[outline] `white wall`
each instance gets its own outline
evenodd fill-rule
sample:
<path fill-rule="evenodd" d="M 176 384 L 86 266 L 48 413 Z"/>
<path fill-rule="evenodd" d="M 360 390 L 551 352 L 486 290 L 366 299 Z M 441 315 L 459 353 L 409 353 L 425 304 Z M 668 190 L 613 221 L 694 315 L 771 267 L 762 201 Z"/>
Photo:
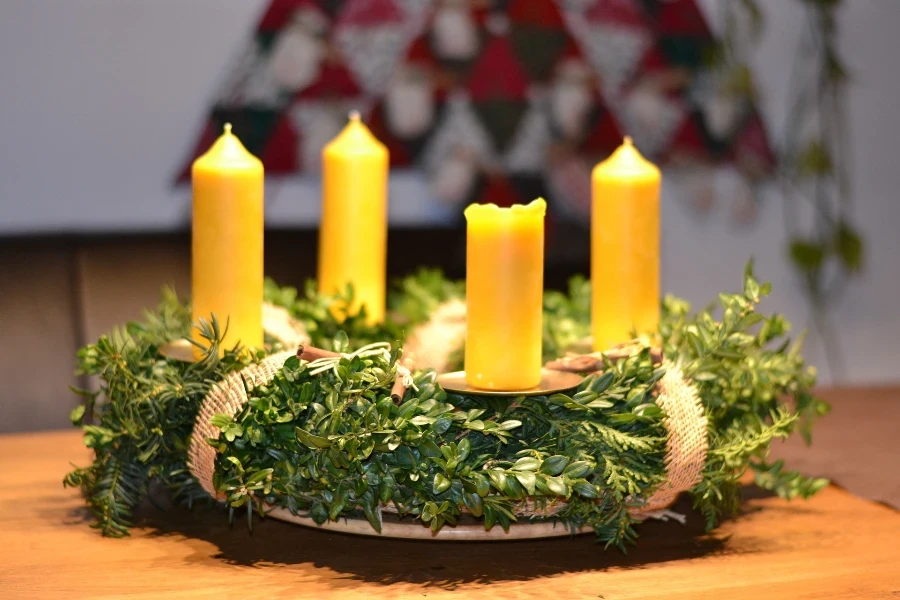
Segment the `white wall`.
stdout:
<path fill-rule="evenodd" d="M 852 151 L 850 170 L 857 223 L 867 243 L 866 272 L 850 286 L 831 315 L 846 367 L 843 382 L 900 382 L 900 312 L 896 303 L 900 293 L 900 170 L 897 159 L 900 140 L 900 69 L 896 57 L 900 44 L 900 2 L 893 0 L 845 0 L 839 19 L 840 46 L 852 78 L 848 96 L 849 141 Z M 778 189 L 769 190 L 758 222 L 748 229 L 733 226 L 724 211 L 715 212 L 709 220 L 699 221 L 672 196 L 678 191 L 669 189 L 664 203 L 664 289 L 698 301 L 713 298 L 719 290 L 739 282 L 739 270 L 748 256 L 755 256 L 758 275 L 772 281 L 775 292 L 764 308 L 788 314 L 797 329 L 810 327 L 805 301 L 785 259 L 781 200 Z M 777 136 L 786 120 L 786 95 L 796 37 L 805 25 L 797 0 L 760 0 L 766 16 L 765 33 L 754 61 L 754 73 L 763 91 L 762 109 L 771 131 Z M 822 381 L 830 381 L 820 341 L 813 335 L 808 339 L 807 357 L 819 367 Z M 715 257 L 715 269 L 696 269 L 695 264 L 708 264 L 711 256 Z M 712 9 L 718 0 L 703 0 L 704 9 Z"/>
<path fill-rule="evenodd" d="M 60 230 L 105 230 L 166 229 L 187 224 L 188 210 L 187 190 L 173 191 L 170 182 L 184 160 L 205 117 L 211 95 L 268 0 L 2 0 L 0 12 L 0 233 L 33 233 Z M 868 243 L 866 272 L 843 298 L 834 315 L 847 366 L 846 381 L 898 381 L 895 363 L 900 354 L 900 318 L 893 304 L 900 293 L 900 207 L 895 190 L 900 189 L 900 169 L 895 165 L 900 131 L 900 72 L 897 62 L 900 3 L 896 0 L 847 0 L 841 16 L 842 46 L 854 78 L 849 97 L 852 171 L 857 221 Z M 807 325 L 805 303 L 784 257 L 781 203 L 777 190 L 768 190 L 757 224 L 738 228 L 724 208 L 701 220 L 685 205 L 683 191 L 667 185 L 664 191 L 664 289 L 700 303 L 714 297 L 718 291 L 738 286 L 745 259 L 755 256 L 758 273 L 773 282 L 776 293 L 767 308 L 786 312 L 799 328 Z M 767 18 L 765 37 L 755 58 L 755 72 L 763 91 L 763 112 L 776 136 L 784 121 L 785 94 L 796 37 L 803 26 L 798 0 L 762 0 Z M 316 182 L 270 182 L 266 217 L 272 226 L 315 222 L 319 210 Z M 445 217 L 447 212 L 421 200 L 428 192 L 416 178 L 392 178 L 392 222 L 412 224 Z M 819 346 L 813 338 L 809 355 L 818 365 L 825 365 Z M 705 9 L 712 10 L 718 0 L 701 0 Z M 727 185 L 722 187 L 721 202 L 727 202 Z"/>
<path fill-rule="evenodd" d="M 173 189 L 171 183 L 191 151 L 209 109 L 211 95 L 253 29 L 269 0 L 2 0 L 0 8 L 0 233 L 39 233 L 56 231 L 163 230 L 187 227 L 189 215 L 189 188 Z M 267 221 L 274 226 L 315 223 L 319 213 L 318 182 L 307 180 L 267 181 Z M 392 178 L 391 218 L 394 224 L 416 224 L 447 217 L 447 208 L 421 201 L 428 189 L 416 177 Z"/>

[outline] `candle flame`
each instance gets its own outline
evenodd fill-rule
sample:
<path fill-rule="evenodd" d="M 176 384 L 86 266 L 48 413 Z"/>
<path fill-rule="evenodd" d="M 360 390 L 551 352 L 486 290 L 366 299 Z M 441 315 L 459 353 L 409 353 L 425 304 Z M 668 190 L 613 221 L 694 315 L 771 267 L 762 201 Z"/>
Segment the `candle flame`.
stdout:
<path fill-rule="evenodd" d="M 353 110 L 349 112 L 348 116 L 349 120 L 355 122 L 360 120 L 361 118 L 360 112 L 357 110 Z"/>
<path fill-rule="evenodd" d="M 230 123 L 225 123 L 223 128 L 225 136 L 226 135 L 230 135 L 232 132 L 232 124 Z"/>

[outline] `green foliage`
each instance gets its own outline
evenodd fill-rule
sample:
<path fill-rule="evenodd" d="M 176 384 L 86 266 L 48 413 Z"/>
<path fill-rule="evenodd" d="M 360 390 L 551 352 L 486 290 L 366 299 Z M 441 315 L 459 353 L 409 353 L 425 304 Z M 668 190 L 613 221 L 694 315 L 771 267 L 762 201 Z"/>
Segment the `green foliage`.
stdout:
<path fill-rule="evenodd" d="M 287 309 L 291 316 L 302 323 L 311 339 L 311 344 L 316 347 L 330 348 L 339 331 L 347 335 L 353 348 L 377 341 L 399 339 L 400 330 L 389 321 L 384 325 L 369 325 L 364 306 L 361 310 L 355 311 L 349 309 L 354 298 L 352 286 L 348 286 L 344 293 L 332 295 L 318 293 L 315 281 L 307 281 L 302 296 L 295 287 L 280 287 L 268 278 L 265 282 L 264 293 L 266 301 Z"/>
<path fill-rule="evenodd" d="M 562 356 L 566 351 L 584 350 L 590 352 L 589 348 L 578 348 L 590 334 L 591 304 L 591 282 L 582 276 L 575 276 L 569 281 L 568 294 L 556 291 L 545 291 L 543 302 L 544 309 L 543 322 L 543 351 L 545 362 Z"/>
<path fill-rule="evenodd" d="M 127 535 L 133 507 L 146 495 L 151 478 L 168 486 L 178 498 L 190 502 L 205 495 L 188 471 L 185 462 L 188 442 L 201 401 L 212 383 L 247 365 L 254 359 L 238 348 L 230 349 L 219 359 L 219 343 L 223 336 L 217 319 L 200 323 L 202 337 L 208 342 L 200 361 L 191 364 L 165 358 L 159 352 L 159 345 L 189 334 L 190 310 L 167 291 L 158 310 L 147 314 L 143 322 L 131 324 L 78 351 L 79 373 L 98 377 L 101 383 L 99 391 L 76 390 L 86 401 L 69 415 L 77 426 L 83 424 L 85 446 L 94 449 L 95 460 L 90 466 L 74 469 L 64 480 L 65 486 L 80 487 L 96 520 L 95 526 L 106 535 L 116 537 Z"/>
<path fill-rule="evenodd" d="M 348 337 L 349 347 L 354 348 L 381 341 L 397 342 L 405 338 L 411 328 L 426 321 L 440 304 L 452 298 L 464 298 L 464 283 L 448 281 L 439 270 L 423 268 L 414 274 L 399 280 L 388 290 L 387 314 L 384 323 L 374 325 L 368 324 L 365 309 L 355 311 L 350 309 L 354 296 L 353 288 L 349 285 L 343 293 L 334 295 L 319 294 L 315 281 L 308 281 L 301 296 L 296 288 L 279 286 L 270 279 L 266 279 L 264 291 L 266 301 L 287 309 L 291 316 L 302 323 L 310 337 L 312 346 L 331 349 L 333 341 L 340 331 Z"/>
<path fill-rule="evenodd" d="M 309 285 L 301 298 L 297 291 L 267 282 L 266 297 L 303 321 L 317 346 L 344 351 L 368 347 L 345 358 L 305 362 L 291 357 L 269 385 L 252 388 L 248 404 L 235 416 L 217 415 L 212 421 L 222 435 L 208 441 L 219 453 L 214 483 L 234 511 L 263 514 L 266 506 L 279 506 L 321 522 L 361 514 L 379 531 L 386 505 L 405 518 L 419 519 L 434 530 L 455 523 L 464 511 L 482 519 L 486 528 L 509 527 L 524 504 L 536 510 L 553 506 L 567 528 L 593 527 L 601 541 L 622 548 L 636 540 L 635 522 L 629 514 L 665 480 L 665 416 L 655 402 L 654 387 L 664 371 L 652 364 L 649 348 L 607 366 L 603 374 L 588 377 L 570 394 L 510 399 L 449 394 L 436 384 L 433 372 L 420 372 L 399 404 L 390 398 L 398 350 L 394 341 L 403 337 L 405 328 L 423 321 L 442 302 L 462 294 L 461 284 L 447 282 L 438 272 L 424 271 L 400 282 L 391 295 L 391 315 L 383 326 L 368 326 L 363 316 L 328 310 L 334 299 L 320 296 Z M 810 422 L 828 407 L 809 393 L 815 375 L 785 338 L 789 326 L 780 315 L 760 316 L 754 308 L 770 287 L 758 283 L 748 268 L 742 293 L 720 296 L 717 309 L 692 314 L 686 302 L 667 297 L 659 332 L 666 358 L 677 363 L 697 385 L 709 419 L 710 449 L 702 480 L 691 492 L 711 527 L 738 507 L 739 478 L 751 468 L 758 484 L 787 498 L 809 496 L 826 484 L 766 462 L 769 443 L 797 431 L 808 438 Z M 157 312 L 79 351 L 80 369 L 101 379 L 100 392 L 82 392 L 86 402 L 70 416 L 85 432 L 85 444 L 96 452 L 93 464 L 70 473 L 64 483 L 81 487 L 104 535 L 127 536 L 132 510 L 156 479 L 188 502 L 204 495 L 185 466 L 187 445 L 201 399 L 213 383 L 259 358 L 235 348 L 218 358 L 219 323 L 200 323 L 209 347 L 194 365 L 164 358 L 158 347 L 189 332 L 190 309 L 168 293 Z M 567 294 L 548 291 L 545 298 L 545 353 L 554 358 L 579 343 L 589 331 L 590 284 L 575 278 Z"/>
<path fill-rule="evenodd" d="M 280 287 L 270 279 L 265 280 L 265 300 L 284 308 L 307 328 L 313 346 L 331 348 L 334 337 L 341 331 L 348 336 L 351 349 L 382 341 L 396 342 L 405 339 L 413 327 L 426 322 L 441 304 L 453 299 L 465 300 L 465 283 L 447 280 L 439 270 L 423 268 L 414 274 L 396 281 L 388 291 L 387 304 L 387 315 L 384 323 L 372 326 L 366 323 L 365 313 L 346 310 L 353 298 L 352 286 L 345 293 L 333 296 L 318 294 L 314 280 L 306 283 L 303 296 L 293 287 Z M 582 276 L 576 276 L 569 283 L 568 293 L 550 290 L 544 294 L 543 347 L 544 360 L 551 360 L 560 356 L 565 350 L 576 350 L 590 334 L 590 282 Z M 450 362 L 457 367 L 462 368 L 463 347 L 459 347 Z"/>
<path fill-rule="evenodd" d="M 759 473 L 769 472 L 769 476 L 757 480 L 771 483 L 773 489 L 786 496 L 802 495 L 821 486 L 796 474 L 786 477 L 769 469 L 764 462 L 771 440 L 785 437 L 798 430 L 809 443 L 813 419 L 827 412 L 829 405 L 811 395 L 810 390 L 815 381 L 815 369 L 806 366 L 800 353 L 801 340 L 792 345 L 785 337 L 791 326 L 781 315 L 762 316 L 754 308 L 770 290 L 769 284 L 759 284 L 753 276 L 752 265 L 748 265 L 743 292 L 738 294 L 720 294 L 717 307 L 694 314 L 689 313 L 690 307 L 682 301 L 669 297 L 663 302 L 663 316 L 660 328 L 665 356 L 678 358 L 685 375 L 694 381 L 705 407 L 709 425 L 710 447 L 702 480 L 693 490 L 695 504 L 704 514 L 710 527 L 715 525 L 722 514 L 736 511 L 738 482 L 748 467 Z"/>
<path fill-rule="evenodd" d="M 442 303 L 452 299 L 465 299 L 465 285 L 463 281 L 455 282 L 446 279 L 440 269 L 430 269 L 422 268 L 415 274 L 400 280 L 388 293 L 388 306 L 391 319 L 402 325 L 415 325 L 426 322 L 438 307 Z"/>
<path fill-rule="evenodd" d="M 655 374 L 648 352 L 613 366 L 606 376 L 586 378 L 574 394 L 499 400 L 449 394 L 434 383 L 434 372 L 422 373 L 398 405 L 390 397 L 396 357 L 386 350 L 375 356 L 343 358 L 323 371 L 317 364 L 290 358 L 269 386 L 255 388 L 246 407 L 233 420 L 221 417 L 217 423 L 226 437 L 239 431 L 234 440 L 212 442 L 223 452 L 217 464 L 216 488 L 227 495 L 229 506 L 251 512 L 265 505 L 281 506 L 320 522 L 362 513 L 380 531 L 382 505 L 389 504 L 400 514 L 419 518 L 434 530 L 455 523 L 464 510 L 483 517 L 487 530 L 498 524 L 506 530 L 515 519 L 515 508 L 527 498 L 539 507 L 564 497 L 569 501 L 563 518 L 568 524 L 595 526 L 604 542 L 620 545 L 635 538 L 627 508 L 638 503 L 664 480 L 665 433 L 661 411 L 653 404 L 648 383 Z M 591 508 L 603 497 L 603 511 Z"/>
<path fill-rule="evenodd" d="M 798 154 L 795 158 L 796 163 L 795 167 L 799 173 L 806 176 L 825 175 L 833 172 L 832 158 L 826 146 L 821 142 L 817 140 L 813 140 L 808 143 Z"/>

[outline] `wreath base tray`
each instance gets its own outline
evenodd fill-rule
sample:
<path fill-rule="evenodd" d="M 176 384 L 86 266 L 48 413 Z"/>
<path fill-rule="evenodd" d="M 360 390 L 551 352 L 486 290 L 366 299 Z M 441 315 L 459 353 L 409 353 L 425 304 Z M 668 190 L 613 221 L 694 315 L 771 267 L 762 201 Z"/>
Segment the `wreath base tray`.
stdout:
<path fill-rule="evenodd" d="M 267 517 L 313 529 L 326 530 L 345 534 L 397 539 L 441 541 L 468 541 L 491 542 L 554 538 L 592 533 L 593 529 L 589 527 L 573 529 L 564 525 L 559 519 L 551 517 L 534 517 L 520 520 L 505 530 L 499 524 L 486 531 L 483 521 L 465 514 L 460 517 L 456 525 L 447 524 L 435 533 L 423 521 L 404 518 L 385 510 L 382 515 L 381 532 L 376 531 L 366 518 L 345 517 L 318 525 L 312 518 L 294 514 L 282 507 L 272 507 L 265 512 Z M 666 521 L 672 519 L 685 525 L 686 517 L 682 514 L 665 509 L 637 514 L 639 519 L 652 518 Z"/>
<path fill-rule="evenodd" d="M 382 522 L 381 532 L 376 531 L 365 518 L 341 518 L 337 521 L 328 521 L 321 525 L 317 524 L 312 518 L 295 515 L 285 508 L 276 507 L 266 513 L 268 517 L 306 527 L 347 534 L 399 539 L 443 541 L 508 541 L 572 536 L 573 532 L 557 519 L 545 519 L 517 522 L 506 531 L 498 525 L 487 531 L 483 522 L 472 517 L 462 517 L 456 526 L 445 525 L 439 531 L 434 532 L 420 521 L 385 513 Z M 573 533 L 580 534 L 593 532 L 591 528 L 582 528 Z"/>

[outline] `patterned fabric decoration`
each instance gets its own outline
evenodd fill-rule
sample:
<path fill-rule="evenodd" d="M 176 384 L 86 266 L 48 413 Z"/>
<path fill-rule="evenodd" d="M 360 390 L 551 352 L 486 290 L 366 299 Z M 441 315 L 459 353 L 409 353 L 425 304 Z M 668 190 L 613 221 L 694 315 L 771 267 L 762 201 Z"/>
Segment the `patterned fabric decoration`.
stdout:
<path fill-rule="evenodd" d="M 629 134 L 644 154 L 658 163 L 699 168 L 728 163 L 753 180 L 772 172 L 775 162 L 760 118 L 752 104 L 732 91 L 727 74 L 707 65 L 716 44 L 695 0 L 272 0 L 253 37 L 217 94 L 212 112 L 190 160 L 205 150 L 228 120 L 251 152 L 261 157 L 270 175 L 317 172 L 321 147 L 343 127 L 348 110 L 357 109 L 390 151 L 392 167 L 424 170 L 437 200 L 454 205 L 491 201 L 501 204 L 526 202 L 540 195 L 548 197 L 557 214 L 583 220 L 590 208 L 590 170 Z M 181 176 L 189 174 L 189 160 Z"/>

